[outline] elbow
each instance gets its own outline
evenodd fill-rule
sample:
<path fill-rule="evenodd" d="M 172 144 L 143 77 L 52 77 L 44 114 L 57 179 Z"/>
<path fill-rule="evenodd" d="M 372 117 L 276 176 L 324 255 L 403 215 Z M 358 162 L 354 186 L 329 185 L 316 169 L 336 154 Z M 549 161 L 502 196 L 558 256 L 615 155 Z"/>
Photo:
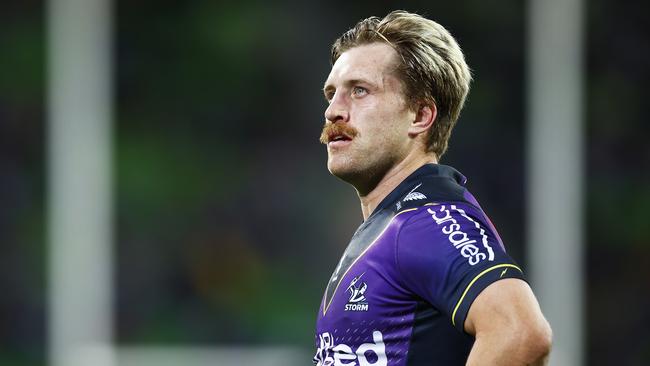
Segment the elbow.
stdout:
<path fill-rule="evenodd" d="M 524 330 L 521 338 L 522 342 L 521 346 L 524 351 L 525 357 L 529 363 L 537 364 L 546 360 L 547 360 L 552 348 L 552 330 L 548 322 L 544 320 L 542 323 L 533 326 L 529 326 Z"/>

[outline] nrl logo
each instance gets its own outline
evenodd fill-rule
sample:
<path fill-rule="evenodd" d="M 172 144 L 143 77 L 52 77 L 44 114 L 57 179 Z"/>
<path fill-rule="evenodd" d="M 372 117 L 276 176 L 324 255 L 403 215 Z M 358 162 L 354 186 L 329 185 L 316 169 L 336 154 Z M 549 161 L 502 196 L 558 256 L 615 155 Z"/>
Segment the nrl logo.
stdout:
<path fill-rule="evenodd" d="M 415 191 L 413 192 L 411 192 L 402 200 L 407 201 L 422 200 L 428 198 L 423 194 L 419 192 Z"/>
<path fill-rule="evenodd" d="M 415 187 L 404 197 L 403 202 L 420 200 L 427 199 L 425 195 L 421 193 L 416 191 L 422 184 L 422 182 Z"/>
<path fill-rule="evenodd" d="M 348 302 L 345 306 L 345 311 L 368 311 L 369 307 L 368 302 L 364 294 L 367 289 L 367 284 L 364 282 L 360 282 L 360 278 L 364 275 L 362 274 L 353 279 L 347 289 L 350 294 Z"/>

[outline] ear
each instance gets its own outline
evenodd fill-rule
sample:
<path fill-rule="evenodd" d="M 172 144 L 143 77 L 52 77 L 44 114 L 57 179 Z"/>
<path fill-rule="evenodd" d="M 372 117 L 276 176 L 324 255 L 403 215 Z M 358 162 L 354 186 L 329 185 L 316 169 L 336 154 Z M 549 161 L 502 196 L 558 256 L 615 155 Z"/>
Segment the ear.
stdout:
<path fill-rule="evenodd" d="M 410 137 L 415 137 L 430 130 L 435 122 L 437 115 L 437 109 L 435 103 L 429 104 L 422 104 L 418 106 L 418 110 L 415 111 L 415 117 L 409 126 L 408 133 Z"/>

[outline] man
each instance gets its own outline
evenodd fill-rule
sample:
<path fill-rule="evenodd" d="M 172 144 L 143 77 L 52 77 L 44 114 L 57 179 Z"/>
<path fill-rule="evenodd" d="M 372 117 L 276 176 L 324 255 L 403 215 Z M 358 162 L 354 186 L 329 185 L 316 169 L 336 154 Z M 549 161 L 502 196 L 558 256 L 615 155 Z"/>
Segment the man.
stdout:
<path fill-rule="evenodd" d="M 326 121 L 320 140 L 327 145 L 329 172 L 354 186 L 360 199 L 364 221 L 353 236 L 326 288 L 317 320 L 316 353 L 313 361 L 318 365 L 531 365 L 545 365 L 551 346 L 551 331 L 529 286 L 523 280 L 522 271 L 505 252 L 501 239 L 475 199 L 464 186 L 465 178 L 453 168 L 438 164 L 468 92 L 471 76 L 459 46 L 449 33 L 439 24 L 415 14 L 396 10 L 382 19 L 372 17 L 362 21 L 339 38 L 332 47 L 332 69 L 325 83 L 324 92 L 329 105 L 325 112 Z"/>

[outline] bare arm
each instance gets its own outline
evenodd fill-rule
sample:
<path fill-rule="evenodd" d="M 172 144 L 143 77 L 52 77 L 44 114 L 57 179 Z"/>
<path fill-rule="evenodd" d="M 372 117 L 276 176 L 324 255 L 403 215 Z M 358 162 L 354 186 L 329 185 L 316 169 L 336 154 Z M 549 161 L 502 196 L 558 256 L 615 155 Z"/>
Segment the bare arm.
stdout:
<path fill-rule="evenodd" d="M 542 314 L 536 298 L 527 283 L 518 279 L 502 279 L 490 285 L 475 299 L 470 308 L 464 325 L 466 332 L 475 336 L 475 342 L 467 362 L 467 366 L 480 365 L 496 365 L 509 366 L 532 365 L 546 365 L 550 351 L 552 334 L 550 326 Z"/>

